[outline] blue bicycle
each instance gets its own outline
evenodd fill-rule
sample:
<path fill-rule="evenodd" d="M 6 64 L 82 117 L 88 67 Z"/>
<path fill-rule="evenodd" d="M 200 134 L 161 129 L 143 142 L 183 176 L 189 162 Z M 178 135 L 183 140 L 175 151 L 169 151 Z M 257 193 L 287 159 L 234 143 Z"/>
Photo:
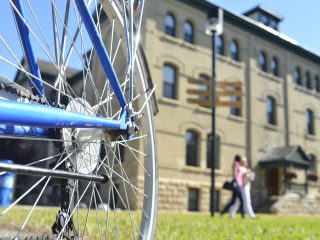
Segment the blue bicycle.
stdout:
<path fill-rule="evenodd" d="M 0 162 L 0 175 L 14 173 L 23 186 L 16 189 L 12 203 L 0 209 L 0 237 L 11 239 L 154 239 L 157 211 L 157 163 L 153 117 L 155 110 L 154 89 L 143 50 L 139 40 L 144 9 L 144 0 L 41 0 L 9 0 L 0 2 L 0 8 L 3 13 L 0 28 L 0 139 L 2 145 L 0 152 L 10 151 L 17 155 L 20 150 L 25 153 L 21 159 L 13 159 L 13 164 Z M 51 224 L 39 234 L 34 227 L 34 216 L 39 217 L 38 211 L 43 211 L 43 202 L 58 202 L 59 209 L 53 208 L 48 210 L 48 214 L 54 211 Z M 21 212 L 26 213 L 13 222 L 11 216 Z"/>

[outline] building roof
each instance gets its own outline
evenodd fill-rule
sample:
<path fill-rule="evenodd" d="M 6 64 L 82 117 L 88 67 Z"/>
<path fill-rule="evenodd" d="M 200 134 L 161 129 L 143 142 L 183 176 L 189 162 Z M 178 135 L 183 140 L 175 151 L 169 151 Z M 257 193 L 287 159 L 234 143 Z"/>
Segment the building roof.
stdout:
<path fill-rule="evenodd" d="M 53 76 L 52 77 L 57 75 L 57 70 L 55 66 L 51 63 L 43 60 L 38 60 L 37 62 L 42 75 L 51 76 Z M 82 76 L 82 71 L 68 67 L 65 72 L 66 76 L 66 78 L 71 79 L 77 78 L 81 77 L 79 75 L 80 73 Z M 19 70 L 18 70 L 13 81 L 19 84 L 23 84 L 27 80 L 26 75 L 25 73 Z M 26 59 L 24 57 L 21 61 L 21 66 L 23 66 L 23 68 L 28 69 L 27 64 L 28 63 L 24 60 Z"/>
<path fill-rule="evenodd" d="M 252 14 L 253 13 L 257 12 L 261 12 L 261 11 L 271 16 L 279 21 L 282 21 L 283 19 L 283 17 L 271 10 L 263 5 L 260 4 L 255 7 L 243 13 L 243 15 L 248 16 Z"/>
<path fill-rule="evenodd" d="M 307 169 L 310 167 L 311 163 L 310 159 L 308 157 L 305 153 L 300 146 L 291 146 L 289 147 L 282 147 L 274 148 L 266 152 L 262 157 L 259 163 L 260 167 L 265 168 L 269 168 L 290 167 L 294 167 L 298 168 Z"/>
<path fill-rule="evenodd" d="M 316 63 L 316 64 L 320 64 L 320 55 L 316 53 L 311 49 L 304 46 L 294 39 L 273 29 L 246 16 L 226 9 L 218 5 L 212 3 L 208 0 L 177 0 L 198 8 L 205 12 L 209 12 L 211 8 L 212 9 L 216 8 L 220 8 L 224 10 L 224 20 L 228 22 L 233 25 L 236 25 L 250 32 L 255 35 L 259 35 L 263 38 L 270 41 L 274 44 L 279 46 L 308 59 Z"/>

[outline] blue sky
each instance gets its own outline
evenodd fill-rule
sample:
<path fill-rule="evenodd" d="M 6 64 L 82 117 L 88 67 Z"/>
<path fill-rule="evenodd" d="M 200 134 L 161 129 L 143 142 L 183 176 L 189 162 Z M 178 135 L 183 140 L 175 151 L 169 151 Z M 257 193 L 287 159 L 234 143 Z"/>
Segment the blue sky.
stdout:
<path fill-rule="evenodd" d="M 255 0 L 208 0 L 222 7 L 237 13 L 242 13 L 254 7 L 259 4 L 261 4 L 278 14 L 284 17 L 284 19 L 280 26 L 280 32 L 281 32 L 298 41 L 303 46 L 319 54 L 320 54 L 320 30 L 319 26 L 320 20 L 320 15 L 318 12 L 320 9 L 320 0 L 314 0 L 297 1 L 291 0 L 263 0 L 259 1 Z M 1 18 L 7 20 L 0 23 L 0 35 L 3 36 L 13 50 L 18 53 L 17 56 L 20 60 L 22 54 L 14 23 L 8 1 L 0 0 Z M 48 12 L 43 10 L 44 9 L 50 10 L 50 1 L 28 0 L 31 2 L 36 4 L 36 11 L 39 16 L 40 23 L 44 29 L 46 36 L 50 31 L 51 35 L 52 26 L 46 21 Z M 12 79 L 15 74 L 16 69 L 11 67 L 5 63 L 0 61 L 0 69 L 2 69 L 2 73 L 6 71 L 8 79 Z M 4 56 L 13 62 L 16 60 L 8 57 L 10 55 L 1 42 L 0 43 L 0 56 Z M 45 59 L 45 55 L 41 51 L 38 55 L 40 58 Z M 57 1 L 59 4 L 64 3 L 64 1 Z M 29 12 L 28 19 L 32 19 Z M 48 35 L 48 39 L 53 36 Z M 38 49 L 40 47 L 33 46 Z M 76 56 L 74 61 L 76 63 Z M 24 7 L 28 10 L 27 6 Z"/>
<path fill-rule="evenodd" d="M 22 1 L 25 16 L 30 27 L 34 35 L 30 32 L 30 36 L 36 58 L 50 62 L 49 58 L 54 59 L 54 46 L 52 26 L 51 7 L 50 1 L 36 0 L 29 0 L 33 8 L 33 10 L 37 19 L 36 21 L 28 4 L 28 1 Z M 18 66 L 22 58 L 23 54 L 9 2 L 8 0 L 0 0 L 1 19 L 5 20 L 0 23 L 0 57 L 5 59 Z M 86 45 L 83 47 L 87 50 L 91 48 L 91 45 L 85 30 L 84 30 L 82 35 L 78 37 L 76 45 L 78 52 L 74 50 L 71 56 L 69 66 L 74 67 L 81 64 L 79 55 L 82 56 L 81 38 L 85 39 Z M 67 38 L 66 43 L 66 49 L 68 50 L 71 44 L 71 40 L 78 26 L 75 13 L 75 6 L 71 3 Z M 13 80 L 17 70 L 18 69 L 9 63 L 0 59 L 0 64 L 1 76 Z M 62 34 L 62 29 L 66 0 L 58 0 L 56 3 L 56 8 L 59 14 L 57 12 L 57 19 L 60 37 Z M 41 31 L 40 31 L 36 22 L 38 21 Z M 9 46 L 5 47 L 4 41 Z M 37 36 L 38 40 L 33 36 Z M 14 53 L 15 57 L 10 52 Z"/>
<path fill-rule="evenodd" d="M 231 10 L 237 13 L 242 13 L 260 4 L 261 4 L 273 11 L 284 18 L 283 22 L 280 25 L 280 32 L 281 32 L 293 38 L 298 41 L 301 45 L 306 47 L 320 54 L 320 30 L 319 26 L 320 20 L 320 0 L 306 0 L 302 1 L 296 0 L 263 0 L 259 1 L 255 0 L 208 0 L 228 10 Z"/>

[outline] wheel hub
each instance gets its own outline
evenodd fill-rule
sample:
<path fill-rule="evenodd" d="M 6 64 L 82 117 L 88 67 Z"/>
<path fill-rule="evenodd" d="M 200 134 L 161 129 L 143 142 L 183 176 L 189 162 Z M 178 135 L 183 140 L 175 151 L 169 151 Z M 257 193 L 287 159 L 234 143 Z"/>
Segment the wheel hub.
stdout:
<path fill-rule="evenodd" d="M 99 161 L 100 153 L 101 143 L 104 133 L 102 129 L 86 128 L 77 128 L 73 129 L 62 129 L 62 136 L 65 143 L 64 143 L 67 154 L 72 154 L 69 158 L 75 169 L 78 173 L 88 174 L 93 172 L 97 166 Z M 75 98 L 68 103 L 66 110 L 69 111 L 76 112 L 92 116 L 96 115 L 87 101 L 81 98 Z"/>

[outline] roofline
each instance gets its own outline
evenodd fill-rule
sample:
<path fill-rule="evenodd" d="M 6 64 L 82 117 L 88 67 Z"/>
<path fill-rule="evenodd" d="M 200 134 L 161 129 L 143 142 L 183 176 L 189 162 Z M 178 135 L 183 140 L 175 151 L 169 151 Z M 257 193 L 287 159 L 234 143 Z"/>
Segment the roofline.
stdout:
<path fill-rule="evenodd" d="M 320 55 L 309 49 L 301 45 L 294 39 L 271 28 L 248 17 L 238 13 L 235 13 L 229 10 L 227 10 L 215 4 L 208 2 L 208 0 L 177 0 L 181 2 L 188 4 L 192 6 L 197 7 L 203 11 L 208 13 L 212 9 L 220 8 L 223 9 L 225 21 L 231 22 L 232 24 L 237 25 L 246 29 L 256 35 L 259 34 L 266 38 L 274 41 L 274 43 L 289 50 L 314 62 L 320 65 Z"/>
<path fill-rule="evenodd" d="M 242 14 L 247 16 L 254 12 L 255 12 L 259 9 L 272 16 L 280 21 L 281 21 L 285 18 L 282 16 L 281 16 L 268 8 L 263 5 L 259 4 L 258 5 Z"/>

